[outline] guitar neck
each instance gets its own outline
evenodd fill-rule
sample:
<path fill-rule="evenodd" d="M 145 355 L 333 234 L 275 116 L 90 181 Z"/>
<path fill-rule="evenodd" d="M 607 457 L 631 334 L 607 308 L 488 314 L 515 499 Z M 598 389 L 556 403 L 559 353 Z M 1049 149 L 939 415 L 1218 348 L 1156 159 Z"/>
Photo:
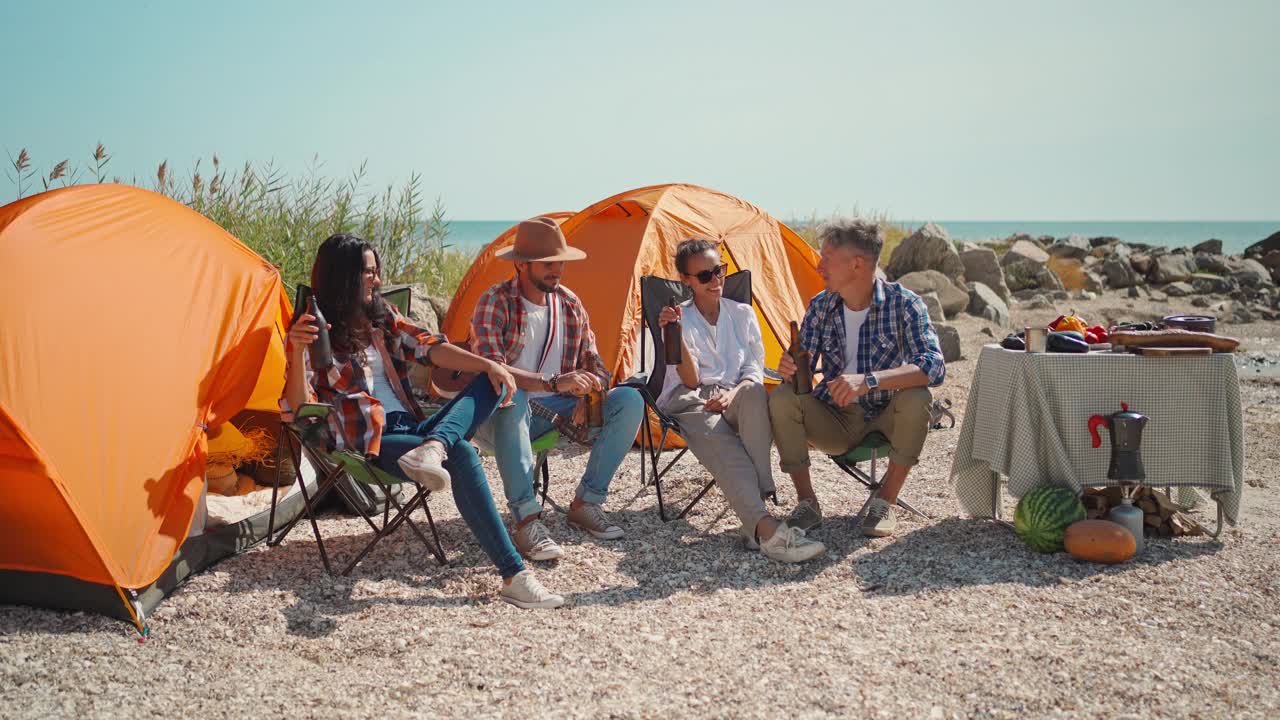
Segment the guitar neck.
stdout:
<path fill-rule="evenodd" d="M 570 419 L 558 414 L 535 400 L 531 399 L 528 403 L 532 414 L 548 421 L 560 432 L 574 441 L 584 445 L 587 441 L 587 430 L 581 426 L 574 424 Z"/>
<path fill-rule="evenodd" d="M 555 424 L 562 422 L 568 423 L 570 421 L 535 400 L 530 400 L 529 403 L 530 410 L 532 414 Z"/>

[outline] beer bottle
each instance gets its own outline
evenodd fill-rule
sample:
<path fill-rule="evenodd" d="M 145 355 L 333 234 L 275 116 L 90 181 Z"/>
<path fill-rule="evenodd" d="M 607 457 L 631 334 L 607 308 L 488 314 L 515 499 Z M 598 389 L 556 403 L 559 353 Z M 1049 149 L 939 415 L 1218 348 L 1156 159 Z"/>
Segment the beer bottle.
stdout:
<path fill-rule="evenodd" d="M 682 361 L 682 330 L 680 321 L 671 321 L 663 329 L 663 336 L 665 363 L 669 366 L 678 366 Z M 668 302 L 668 308 L 675 308 L 676 304 L 674 298 Z"/>
<path fill-rule="evenodd" d="M 309 346 L 309 351 L 312 369 L 326 369 L 332 366 L 333 362 L 332 348 L 326 320 L 319 308 L 314 294 L 308 296 L 307 307 L 307 312 L 315 318 L 313 324 L 318 330 L 317 339 Z"/>
<path fill-rule="evenodd" d="M 796 367 L 792 382 L 795 393 L 801 395 L 810 393 L 813 387 L 812 380 L 812 370 L 810 360 L 810 353 L 802 348 L 800 341 L 799 324 L 793 320 L 790 324 L 791 339 L 786 352 L 792 359 Z"/>

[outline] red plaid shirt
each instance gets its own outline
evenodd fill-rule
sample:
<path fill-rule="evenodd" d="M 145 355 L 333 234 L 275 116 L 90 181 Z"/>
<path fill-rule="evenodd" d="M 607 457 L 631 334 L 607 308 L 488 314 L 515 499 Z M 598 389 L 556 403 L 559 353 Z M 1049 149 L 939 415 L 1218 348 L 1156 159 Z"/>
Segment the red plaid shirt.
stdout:
<path fill-rule="evenodd" d="M 471 324 L 472 349 L 475 353 L 488 359 L 510 365 L 518 359 L 524 347 L 525 314 L 517 276 L 493 286 L 478 300 Z M 560 369 L 560 375 L 580 369 L 594 373 L 607 386 L 610 376 L 598 352 L 595 335 L 591 329 L 587 312 L 577 296 L 562 285 L 555 290 L 564 313 L 565 333 Z"/>
<path fill-rule="evenodd" d="M 334 353 L 334 363 L 323 375 L 312 370 L 309 351 L 304 353 L 306 378 L 307 401 L 330 404 L 336 410 L 328 416 L 337 446 L 371 455 L 379 454 L 383 428 L 387 425 L 383 405 L 372 395 L 373 375 L 363 358 L 363 352 L 350 354 Z M 447 342 L 445 336 L 431 333 L 413 324 L 388 305 L 387 310 L 392 314 L 394 331 L 389 344 L 384 341 L 382 332 L 373 332 L 373 346 L 382 356 L 384 368 L 395 371 L 394 377 L 388 373 L 388 381 L 401 403 L 420 420 L 425 419 L 425 413 L 414 399 L 409 378 L 410 361 L 427 364 L 432 345 Z M 293 420 L 293 409 L 285 396 L 279 402 L 284 422 Z M 286 357 L 292 357 L 291 343 L 286 340 Z"/>

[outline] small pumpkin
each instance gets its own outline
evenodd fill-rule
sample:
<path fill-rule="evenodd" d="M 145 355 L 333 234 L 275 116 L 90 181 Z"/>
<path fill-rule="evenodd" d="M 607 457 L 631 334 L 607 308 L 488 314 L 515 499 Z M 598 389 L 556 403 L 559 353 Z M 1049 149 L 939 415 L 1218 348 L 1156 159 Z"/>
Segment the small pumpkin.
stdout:
<path fill-rule="evenodd" d="M 1109 564 L 1121 563 L 1133 557 L 1136 551 L 1136 540 L 1128 529 L 1114 522 L 1098 519 L 1078 521 L 1068 526 L 1064 535 L 1064 546 L 1068 553 L 1079 560 Z"/>

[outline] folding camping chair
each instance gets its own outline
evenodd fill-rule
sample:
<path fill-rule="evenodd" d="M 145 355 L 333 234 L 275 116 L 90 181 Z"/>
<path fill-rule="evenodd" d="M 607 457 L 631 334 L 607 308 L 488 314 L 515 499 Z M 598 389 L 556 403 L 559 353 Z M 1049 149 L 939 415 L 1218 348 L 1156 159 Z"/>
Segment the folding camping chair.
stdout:
<path fill-rule="evenodd" d="M 277 437 L 277 484 L 273 489 L 267 536 L 269 546 L 279 545 L 304 515 L 310 523 L 325 570 L 332 575 L 333 571 L 315 516 L 321 502 L 332 492 L 336 492 L 346 505 L 362 517 L 374 532 L 374 537 L 349 563 L 341 574 L 346 575 L 369 553 L 378 542 L 406 522 L 442 565 L 447 563 L 427 501 L 430 492 L 418 484 L 383 471 L 358 453 L 347 450 L 332 450 L 328 419 L 332 406 L 312 402 L 299 409 L 292 423 L 282 425 Z M 304 482 L 298 483 L 304 502 L 304 511 L 282 528 L 278 536 L 274 535 L 274 521 L 279 492 L 279 470 L 287 446 L 296 467 L 300 467 L 303 452 L 322 477 L 313 496 L 309 493 Z M 383 291 L 383 298 L 405 316 L 410 312 L 412 294 L 409 286 L 396 286 Z M 409 516 L 419 505 L 425 510 L 434 542 L 430 542 Z M 300 285 L 295 303 L 300 306 L 311 289 Z M 400 502 L 401 489 L 407 484 L 414 491 L 407 502 Z M 374 521 L 381 514 L 381 524 Z"/>
<path fill-rule="evenodd" d="M 873 432 L 866 437 L 855 447 L 843 454 L 828 456 L 841 470 L 861 483 L 868 489 L 868 495 L 854 520 L 855 527 L 860 525 L 883 484 L 883 473 L 877 474 L 877 459 L 887 454 L 890 447 L 888 439 L 879 432 Z M 918 510 L 900 497 L 895 501 L 897 505 L 927 521 L 929 516 Z M 862 470 L 858 465 L 864 462 L 869 462 L 869 472 Z"/>
<path fill-rule="evenodd" d="M 296 466 L 300 467 L 303 454 L 319 472 L 320 479 L 313 495 L 303 482 L 298 483 L 304 504 L 303 511 L 275 534 L 274 518 L 279 494 L 279 485 L 273 488 L 267 535 L 269 546 L 279 545 L 303 517 L 309 520 L 325 570 L 332 575 L 333 571 L 316 519 L 318 505 L 331 492 L 337 492 L 368 524 L 375 535 L 347 564 L 340 574 L 347 575 L 381 540 L 406 523 L 443 566 L 447 562 L 427 500 L 431 492 L 417 483 L 383 471 L 359 453 L 343 449 L 333 449 L 329 416 L 333 411 L 332 405 L 309 403 L 299 408 L 292 423 L 282 424 L 278 438 L 276 464 L 278 469 L 288 447 Z M 368 512 L 371 498 L 353 497 L 356 492 L 369 492 L 377 488 L 385 501 L 381 512 Z M 425 511 L 432 536 L 430 541 L 409 516 L 419 506 Z M 398 501 L 399 487 L 406 484 L 414 491 L 405 503 Z M 352 485 L 340 482 L 344 476 L 351 479 Z"/>
<path fill-rule="evenodd" d="M 641 342 L 640 372 L 622 384 L 638 389 L 645 402 L 646 415 L 641 427 L 640 473 L 644 485 L 654 484 L 659 512 L 663 522 L 669 519 L 663 497 L 662 482 L 668 472 L 688 451 L 687 447 L 680 449 L 660 471 L 661 455 L 669 435 L 674 432 L 678 437 L 681 431 L 677 420 L 661 410 L 657 405 L 657 398 L 661 395 L 666 377 L 665 348 L 658 320 L 661 310 L 672 300 L 683 302 L 692 296 L 689 287 L 678 281 L 650 275 L 642 277 L 640 286 L 642 315 L 654 349 L 653 370 L 645 375 L 643 368 L 648 367 L 646 347 L 649 343 Z M 742 270 L 725 277 L 723 297 L 750 305 L 752 301 L 750 270 Z M 712 478 L 673 519 L 683 519 L 714 485 Z M 656 421 L 660 432 L 655 443 L 651 417 Z M 651 469 L 646 476 L 646 463 Z"/>

